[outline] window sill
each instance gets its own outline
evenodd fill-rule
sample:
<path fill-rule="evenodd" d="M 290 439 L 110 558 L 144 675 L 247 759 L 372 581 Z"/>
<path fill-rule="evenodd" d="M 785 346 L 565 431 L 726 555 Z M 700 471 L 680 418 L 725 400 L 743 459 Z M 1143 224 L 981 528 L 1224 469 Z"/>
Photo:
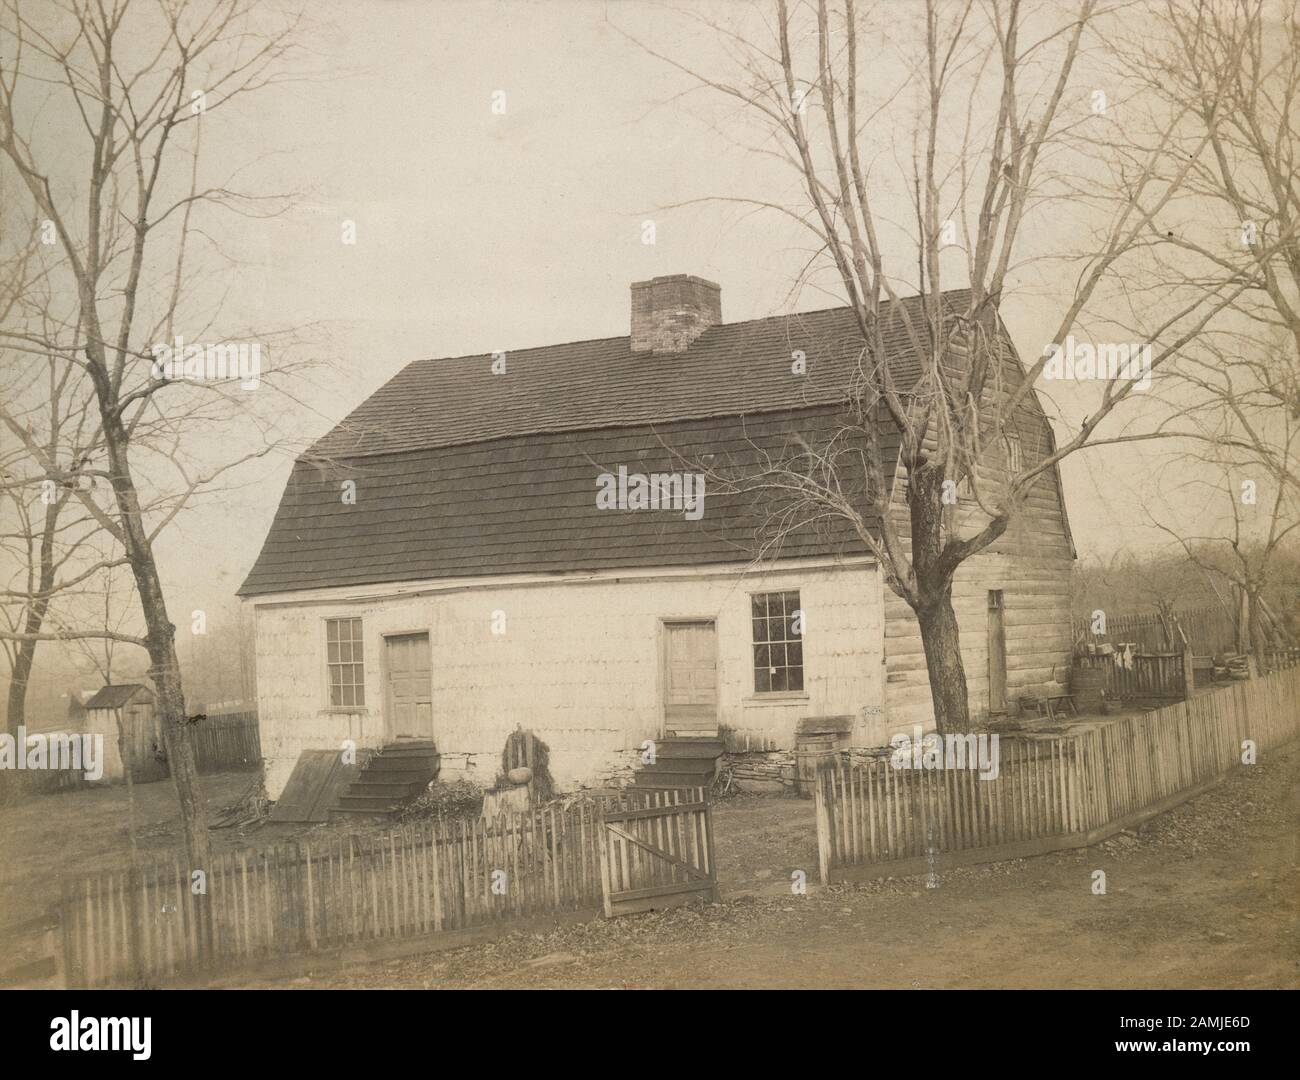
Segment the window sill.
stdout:
<path fill-rule="evenodd" d="M 366 716 L 370 715 L 370 711 L 367 707 L 361 706 L 327 706 L 321 710 L 323 713 L 333 715 L 355 715 Z"/>
<path fill-rule="evenodd" d="M 767 704 L 776 705 L 806 702 L 810 700 L 810 694 L 806 691 L 788 691 L 784 692 L 771 692 L 751 695 L 742 699 L 742 705 L 762 705 Z"/>

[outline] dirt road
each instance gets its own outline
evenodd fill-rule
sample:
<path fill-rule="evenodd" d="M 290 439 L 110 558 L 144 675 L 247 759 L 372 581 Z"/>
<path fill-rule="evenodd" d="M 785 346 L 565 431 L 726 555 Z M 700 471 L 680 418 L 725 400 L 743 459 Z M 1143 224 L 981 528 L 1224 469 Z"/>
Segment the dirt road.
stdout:
<path fill-rule="evenodd" d="M 950 872 L 932 889 L 920 878 L 817 889 L 796 897 L 787 885 L 790 869 L 813 866 L 806 804 L 753 798 L 722 806 L 716 814 L 724 904 L 558 928 L 550 933 L 511 936 L 490 944 L 261 985 L 316 987 L 624 987 L 628 988 L 815 987 L 955 988 L 994 987 L 1235 988 L 1300 987 L 1300 875 L 1297 838 L 1300 821 L 1300 749 L 1292 748 L 1268 762 L 1241 770 L 1224 785 L 1144 826 L 1137 836 L 1122 836 L 1090 850 Z M 1093 894 L 1093 870 L 1106 871 L 1106 895 Z"/>

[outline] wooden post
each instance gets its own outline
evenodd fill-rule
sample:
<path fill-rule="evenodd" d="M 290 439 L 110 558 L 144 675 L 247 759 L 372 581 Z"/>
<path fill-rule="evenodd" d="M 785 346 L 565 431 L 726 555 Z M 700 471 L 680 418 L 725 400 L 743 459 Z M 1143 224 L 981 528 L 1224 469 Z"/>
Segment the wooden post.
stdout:
<path fill-rule="evenodd" d="M 606 918 L 612 918 L 611 887 L 607 830 L 605 822 L 602 802 L 598 807 L 594 823 L 594 828 L 597 837 L 600 865 L 603 905 L 603 910 Z"/>
<path fill-rule="evenodd" d="M 302 857 L 306 883 L 304 920 L 307 939 L 307 947 L 314 951 L 318 946 L 316 916 L 315 889 L 312 874 L 312 859 L 310 843 L 300 845 L 300 859 Z"/>
<path fill-rule="evenodd" d="M 830 832 L 829 810 L 825 789 L 825 783 L 828 772 L 824 769 L 818 769 L 814 775 L 814 795 L 820 882 L 824 885 L 829 883 L 831 855 L 830 845 L 831 841 Z"/>
<path fill-rule="evenodd" d="M 713 881 L 712 900 L 716 903 L 720 901 L 720 894 L 717 882 L 717 870 L 714 852 L 713 827 L 711 807 L 706 788 L 700 787 L 697 791 L 696 799 L 704 803 L 703 817 L 706 835 L 706 848 L 708 863 L 708 872 Z"/>
<path fill-rule="evenodd" d="M 1183 691 L 1184 701 L 1190 701 L 1194 694 L 1194 666 L 1191 646 L 1186 637 L 1181 635 L 1181 629 L 1180 634 L 1182 638 Z"/>
<path fill-rule="evenodd" d="M 128 942 L 127 946 L 131 954 L 130 963 L 135 985 L 139 986 L 144 984 L 147 967 L 145 958 L 146 918 L 147 906 L 142 897 L 144 879 L 139 867 L 133 860 L 127 876 L 129 894 L 127 915 L 129 922 L 127 933 Z"/>
<path fill-rule="evenodd" d="M 46 938 L 46 951 L 53 957 L 55 966 L 54 987 L 60 989 L 69 989 L 72 982 L 70 969 L 71 959 L 69 946 L 71 937 L 70 930 L 71 909 L 68 884 L 65 880 L 61 885 L 61 901 L 52 907 L 49 912 L 50 924 Z"/>

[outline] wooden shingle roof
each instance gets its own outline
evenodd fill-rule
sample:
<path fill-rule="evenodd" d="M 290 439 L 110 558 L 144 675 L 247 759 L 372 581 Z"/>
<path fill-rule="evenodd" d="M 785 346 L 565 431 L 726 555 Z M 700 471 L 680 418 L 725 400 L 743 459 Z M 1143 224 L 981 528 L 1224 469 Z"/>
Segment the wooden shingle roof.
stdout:
<path fill-rule="evenodd" d="M 684 353 L 660 355 L 631 351 L 628 336 L 511 351 L 505 355 L 506 374 L 492 374 L 492 354 L 417 361 L 407 366 L 311 448 L 307 455 L 343 459 L 468 443 L 536 433 L 637 425 L 713 416 L 744 415 L 841 402 L 862 352 L 862 341 L 852 309 L 845 307 L 720 325 L 707 329 Z M 880 316 L 892 375 L 899 386 L 910 386 L 918 374 L 918 360 L 910 347 L 904 317 L 890 306 Z M 902 300 L 918 332 L 925 325 L 918 297 Z M 797 351 L 806 355 L 807 376 L 791 376 L 792 356 Z M 947 293 L 949 305 L 960 312 L 968 299 L 967 290 Z"/>
<path fill-rule="evenodd" d="M 507 574 L 749 562 L 765 539 L 763 523 L 772 508 L 754 504 L 753 497 L 706 492 L 704 517 L 689 521 L 682 512 L 597 509 L 596 477 L 621 465 L 638 473 L 671 472 L 711 454 L 716 465 L 735 473 L 780 450 L 794 433 L 817 438 L 835 431 L 862 348 L 852 310 L 844 308 L 712 327 L 681 354 L 631 353 L 626 336 L 509 352 L 505 374 L 492 374 L 492 355 L 413 362 L 374 394 L 297 462 L 258 560 L 239 591 L 245 597 L 321 587 Z M 846 523 L 828 522 L 789 534 L 776 555 L 791 557 L 865 551 Z M 899 317 L 884 314 L 892 375 L 902 387 L 910 385 L 919 369 Z M 806 357 L 807 375 L 791 375 L 795 352 Z M 340 498 L 345 480 L 355 483 L 355 503 Z M 954 307 L 964 302 L 964 294 L 949 294 Z"/>

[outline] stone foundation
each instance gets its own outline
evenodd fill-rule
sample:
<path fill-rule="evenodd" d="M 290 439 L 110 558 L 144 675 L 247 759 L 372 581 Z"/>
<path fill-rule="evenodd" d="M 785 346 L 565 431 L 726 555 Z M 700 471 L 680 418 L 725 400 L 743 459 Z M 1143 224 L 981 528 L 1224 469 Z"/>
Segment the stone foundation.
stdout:
<path fill-rule="evenodd" d="M 738 788 L 743 791 L 757 793 L 779 793 L 796 791 L 797 781 L 796 754 L 791 750 L 771 751 L 729 752 L 724 755 L 724 764 L 732 769 Z"/>

